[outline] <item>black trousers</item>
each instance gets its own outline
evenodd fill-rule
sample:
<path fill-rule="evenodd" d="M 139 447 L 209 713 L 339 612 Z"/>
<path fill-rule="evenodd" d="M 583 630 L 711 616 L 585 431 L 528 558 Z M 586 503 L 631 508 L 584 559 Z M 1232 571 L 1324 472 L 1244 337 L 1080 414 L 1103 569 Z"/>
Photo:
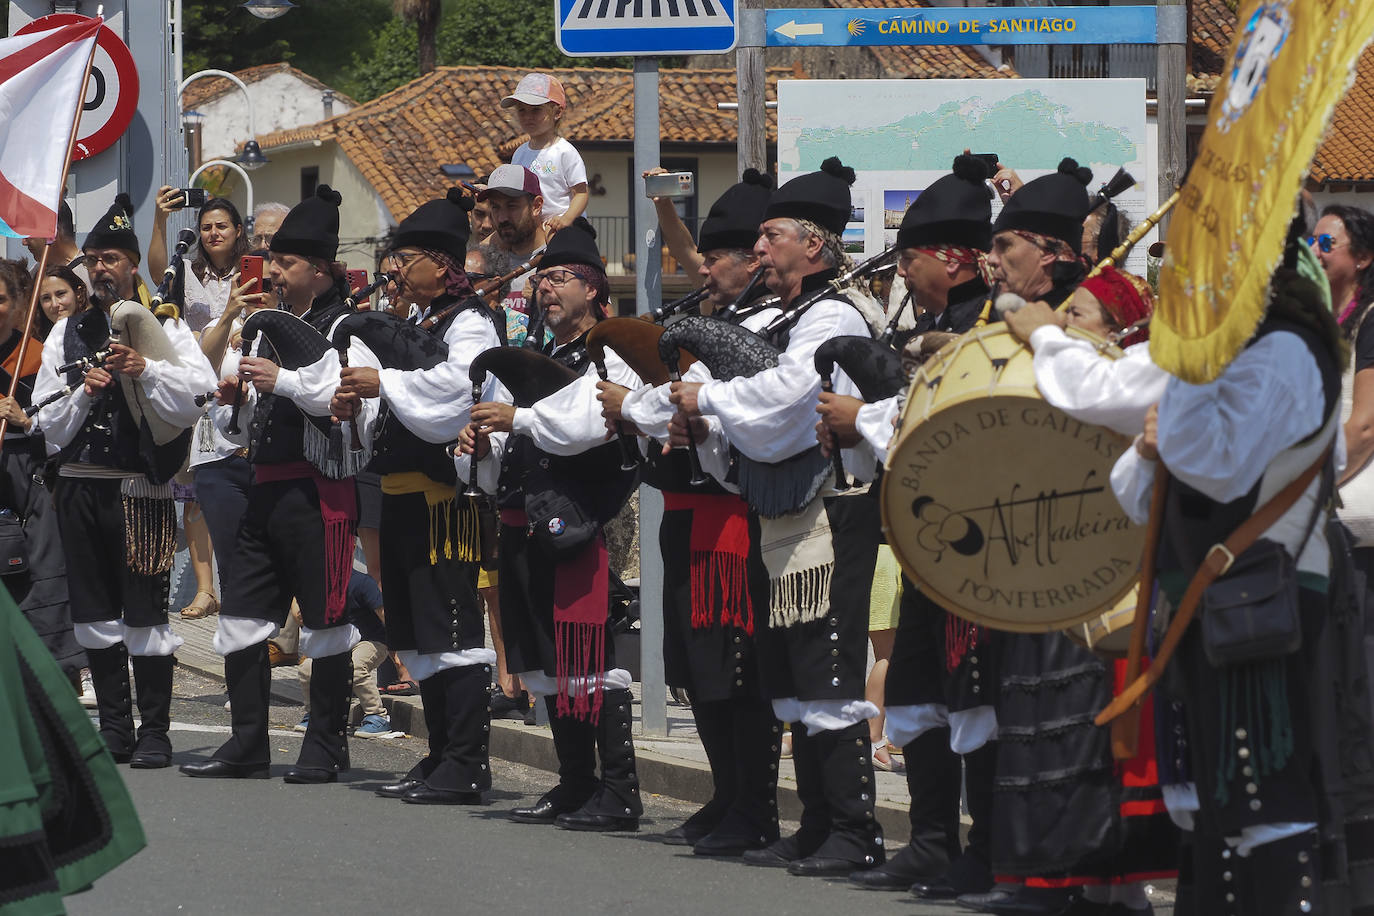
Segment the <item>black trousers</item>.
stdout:
<path fill-rule="evenodd" d="M 387 638 L 390 649 L 433 653 L 479 647 L 484 643 L 483 606 L 477 593 L 478 562 L 460 560 L 455 510 L 439 517 L 447 522 L 448 532 L 434 531 L 435 543 L 431 544 L 431 515 L 424 493 L 394 495 L 382 494 L 380 528 L 382 580 L 385 584 Z M 444 556 L 445 533 L 451 541 L 453 557 Z M 434 562 L 429 561 L 432 546 L 435 550 Z M 468 498 L 459 496 L 460 506 Z"/>
<path fill-rule="evenodd" d="M 73 623 L 96 623 L 122 619 L 130 627 L 147 627 L 167 624 L 170 587 L 170 571 L 147 576 L 132 572 L 126 560 L 126 529 L 120 479 L 60 477 L 53 497 L 67 568 L 81 571 L 67 580 Z"/>
<path fill-rule="evenodd" d="M 223 615 L 264 620 L 284 625 L 293 598 L 298 602 L 305 627 L 324 630 L 327 587 L 324 526 L 320 514 L 319 494 L 312 479 L 305 478 L 252 484 L 232 560 L 232 577 L 223 586 Z"/>

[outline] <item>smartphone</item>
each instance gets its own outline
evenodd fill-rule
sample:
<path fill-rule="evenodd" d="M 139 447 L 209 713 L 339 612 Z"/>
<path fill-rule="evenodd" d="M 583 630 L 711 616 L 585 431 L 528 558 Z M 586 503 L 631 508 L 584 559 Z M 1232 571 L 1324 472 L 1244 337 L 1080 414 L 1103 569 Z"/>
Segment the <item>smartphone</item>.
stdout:
<path fill-rule="evenodd" d="M 671 172 L 662 174 L 650 175 L 645 178 L 645 184 L 646 196 L 653 198 L 657 197 L 670 198 L 685 198 L 694 196 L 694 174 L 690 172 Z"/>
<path fill-rule="evenodd" d="M 251 280 L 257 280 L 257 285 L 246 291 L 249 293 L 266 292 L 271 284 L 264 284 L 264 257 L 252 255 L 246 255 L 241 258 L 239 272 L 238 285 L 242 285 Z"/>
<path fill-rule="evenodd" d="M 351 292 L 355 294 L 369 284 L 368 273 L 365 269 L 348 269 L 346 273 L 348 285 Z"/>
<path fill-rule="evenodd" d="M 990 175 L 995 175 L 998 170 L 999 155 L 995 153 L 974 153 L 973 156 L 984 161 L 988 167 Z"/>
<path fill-rule="evenodd" d="M 184 188 L 177 191 L 181 196 L 181 201 L 176 208 L 194 207 L 198 208 L 203 206 L 209 200 L 209 194 L 207 190 L 203 188 Z"/>

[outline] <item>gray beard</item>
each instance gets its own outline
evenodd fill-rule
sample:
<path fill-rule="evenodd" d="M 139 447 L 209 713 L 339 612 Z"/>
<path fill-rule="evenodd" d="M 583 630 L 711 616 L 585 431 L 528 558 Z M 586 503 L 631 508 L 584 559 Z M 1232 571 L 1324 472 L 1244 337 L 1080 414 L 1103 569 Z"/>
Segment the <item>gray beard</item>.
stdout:
<path fill-rule="evenodd" d="M 98 305 L 109 306 L 121 300 L 119 293 L 113 282 L 106 280 L 94 282 L 91 292 L 91 297 Z"/>

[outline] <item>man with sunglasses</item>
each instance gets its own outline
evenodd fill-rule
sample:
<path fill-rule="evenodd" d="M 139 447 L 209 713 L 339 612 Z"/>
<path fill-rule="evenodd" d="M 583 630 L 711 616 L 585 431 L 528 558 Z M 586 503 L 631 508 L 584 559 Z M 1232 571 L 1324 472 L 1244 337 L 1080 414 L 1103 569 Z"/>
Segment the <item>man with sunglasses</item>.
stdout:
<path fill-rule="evenodd" d="M 470 231 L 468 213 L 472 200 L 453 188 L 446 197 L 423 204 L 399 224 L 387 265 L 397 278 L 398 297 L 415 307 L 419 327 L 446 346 L 448 358 L 431 368 L 419 368 L 408 351 L 377 351 L 386 368 L 344 367 L 331 409 L 341 421 L 349 417 L 356 400 L 377 397 L 381 399 L 369 470 L 383 474 L 380 535 L 382 580 L 386 589 L 387 642 L 419 684 L 430 734 L 428 755 L 400 780 L 377 791 L 413 804 L 477 804 L 491 784 L 486 734 L 489 723 L 487 696 L 495 654 L 484 646 L 481 602 L 476 591 L 480 551 L 476 506 L 470 498 L 457 495 L 455 465 L 444 448 L 467 425 L 473 390 L 467 369 L 478 354 L 503 343 L 496 315 L 474 294 L 463 266 Z"/>
<path fill-rule="evenodd" d="M 589 831 L 636 830 L 642 812 L 631 732 L 633 714 L 629 671 L 617 666 L 608 618 L 608 558 L 601 528 L 619 511 L 635 482 L 635 472 L 622 470 L 618 444 L 608 442 L 586 346 L 586 335 L 604 315 L 610 290 L 592 227 L 581 218 L 551 238 L 539 271 L 530 279 L 538 308 L 554 338 L 545 353 L 581 376 L 525 408 L 495 401 L 478 404 L 460 442 L 464 454 L 459 471 L 464 474 L 474 448 L 486 468 L 499 460 L 501 618 L 508 664 L 532 695 L 545 697 L 559 765 L 559 783 L 530 806 L 515 809 L 510 816 L 518 822 Z M 607 350 L 605 364 L 610 381 L 636 389 L 642 382 L 613 352 Z"/>

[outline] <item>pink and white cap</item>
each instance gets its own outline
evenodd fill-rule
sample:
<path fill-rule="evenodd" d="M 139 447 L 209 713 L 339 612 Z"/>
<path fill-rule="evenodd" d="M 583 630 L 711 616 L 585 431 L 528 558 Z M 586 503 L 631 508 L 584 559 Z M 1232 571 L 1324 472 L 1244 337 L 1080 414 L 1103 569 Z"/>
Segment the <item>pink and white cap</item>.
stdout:
<path fill-rule="evenodd" d="M 514 93 L 503 98 L 501 104 L 503 108 L 513 107 L 517 101 L 530 105 L 541 105 L 552 101 L 562 108 L 567 108 L 566 94 L 560 81 L 551 75 L 542 73 L 532 73 L 523 77 L 518 84 Z"/>

